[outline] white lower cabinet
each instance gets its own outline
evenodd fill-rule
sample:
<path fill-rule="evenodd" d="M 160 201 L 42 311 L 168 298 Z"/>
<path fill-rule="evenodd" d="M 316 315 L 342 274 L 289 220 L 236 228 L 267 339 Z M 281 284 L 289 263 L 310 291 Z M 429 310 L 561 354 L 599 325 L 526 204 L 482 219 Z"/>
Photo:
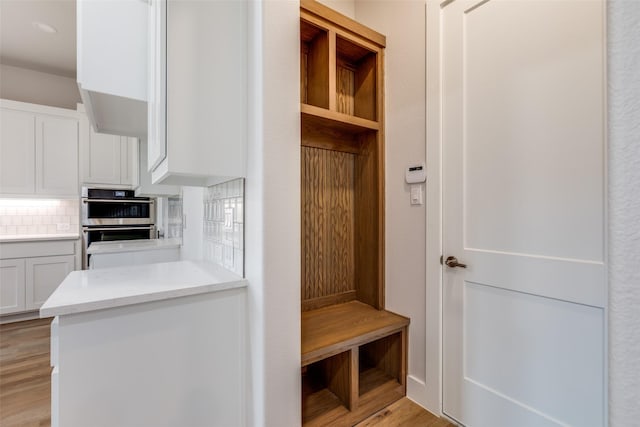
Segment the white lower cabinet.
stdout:
<path fill-rule="evenodd" d="M 25 259 L 11 259 L 9 260 L 0 260 L 0 314 L 7 314 L 25 311 Z"/>
<path fill-rule="evenodd" d="M 158 427 L 193 426 L 248 426 L 245 380 L 246 376 L 246 289 L 239 288 L 145 302 L 143 297 L 140 303 L 56 316 L 57 324 L 52 327 L 52 335 L 57 341 L 51 355 L 51 363 L 54 367 L 51 377 L 51 426 L 71 427 L 153 426 Z"/>
<path fill-rule="evenodd" d="M 79 240 L 65 240 L 63 241 L 40 241 L 6 242 L 0 243 L 0 288 L 0 315 L 5 315 L 37 310 L 55 290 L 68 274 L 80 266 L 80 259 Z"/>
<path fill-rule="evenodd" d="M 27 310 L 34 310 L 39 308 L 60 284 L 69 273 L 74 270 L 75 262 L 75 255 L 67 255 L 65 256 L 57 256 L 30 258 L 26 260 L 26 277 L 25 298 Z"/>

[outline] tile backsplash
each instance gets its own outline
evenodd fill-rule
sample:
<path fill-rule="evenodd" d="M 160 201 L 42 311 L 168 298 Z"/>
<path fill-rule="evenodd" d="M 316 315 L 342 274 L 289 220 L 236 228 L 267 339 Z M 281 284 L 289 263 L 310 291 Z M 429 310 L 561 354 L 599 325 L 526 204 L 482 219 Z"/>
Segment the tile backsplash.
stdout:
<path fill-rule="evenodd" d="M 48 200 L 30 199 L 0 199 L 0 236 L 15 235 L 60 234 L 79 233 L 79 200 L 65 199 Z"/>
<path fill-rule="evenodd" d="M 239 275 L 244 277 L 244 179 L 237 179 L 228 182 L 212 186 L 206 189 L 204 193 L 204 220 L 203 229 L 204 243 L 203 254 L 205 259 L 221 266 Z"/>
<path fill-rule="evenodd" d="M 183 238 L 183 206 L 181 197 L 169 197 L 167 200 L 168 209 L 167 214 L 167 222 L 165 234 L 166 238 Z"/>

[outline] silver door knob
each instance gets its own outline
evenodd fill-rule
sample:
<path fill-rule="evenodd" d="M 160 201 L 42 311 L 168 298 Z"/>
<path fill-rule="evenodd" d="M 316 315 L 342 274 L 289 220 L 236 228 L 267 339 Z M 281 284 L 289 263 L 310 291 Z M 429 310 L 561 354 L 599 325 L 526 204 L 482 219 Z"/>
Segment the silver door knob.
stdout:
<path fill-rule="evenodd" d="M 462 268 L 467 268 L 467 265 L 463 263 L 459 263 L 456 257 L 452 256 L 450 256 L 446 258 L 445 263 L 448 267 L 453 268 L 457 267 Z"/>

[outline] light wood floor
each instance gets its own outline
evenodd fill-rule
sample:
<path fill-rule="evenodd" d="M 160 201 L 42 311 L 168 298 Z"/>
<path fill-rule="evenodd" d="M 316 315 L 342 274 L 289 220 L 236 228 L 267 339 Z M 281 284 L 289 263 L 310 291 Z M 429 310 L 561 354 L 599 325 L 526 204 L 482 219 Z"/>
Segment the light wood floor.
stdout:
<path fill-rule="evenodd" d="M 358 424 L 354 427 L 455 427 L 455 425 L 450 423 L 446 420 L 438 417 L 430 413 L 407 398 L 403 398 Z"/>
<path fill-rule="evenodd" d="M 50 327 L 51 319 L 40 319 L 36 320 L 0 325 L 0 425 L 4 427 L 37 427 L 50 426 Z"/>
<path fill-rule="evenodd" d="M 51 319 L 36 320 L 0 325 L 0 427 L 50 427 L 50 325 Z M 404 398 L 382 410 L 360 423 L 355 427 L 454 427 L 454 425 L 429 413 L 408 399 Z"/>

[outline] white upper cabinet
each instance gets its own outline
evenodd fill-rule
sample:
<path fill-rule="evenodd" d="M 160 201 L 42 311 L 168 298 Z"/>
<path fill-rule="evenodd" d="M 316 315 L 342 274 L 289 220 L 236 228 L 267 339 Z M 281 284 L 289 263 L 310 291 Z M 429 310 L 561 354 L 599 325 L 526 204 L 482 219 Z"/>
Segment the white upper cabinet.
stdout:
<path fill-rule="evenodd" d="M 0 104 L 1 109 L 0 168 L 0 194 L 17 195 L 79 196 L 78 184 L 79 180 L 78 155 L 79 145 L 79 120 L 76 111 L 12 101 L 2 100 Z"/>
<path fill-rule="evenodd" d="M 19 111 L 2 108 L 0 119 L 0 194 L 31 194 L 35 192 L 35 114 L 29 112 Z"/>
<path fill-rule="evenodd" d="M 51 195 L 78 195 L 78 160 L 79 138 L 79 126 L 78 119 L 70 117 L 38 116 L 36 120 L 36 154 L 35 159 L 36 175 L 36 193 Z"/>
<path fill-rule="evenodd" d="M 90 126 L 87 119 L 83 118 L 81 122 L 81 146 L 80 150 L 81 156 L 82 183 L 95 185 L 136 186 L 138 179 L 138 144 L 136 138 L 96 133 Z"/>
<path fill-rule="evenodd" d="M 125 137 L 121 137 L 120 162 L 120 183 L 123 185 L 129 185 L 134 186 L 138 185 L 138 164 L 139 160 L 138 153 L 139 153 L 138 142 L 137 138 Z"/>
<path fill-rule="evenodd" d="M 245 175 L 245 164 L 247 129 L 247 59 L 248 5 L 246 0 L 226 1 L 195 1 L 151 0 L 149 14 L 149 59 L 148 158 L 148 165 L 154 183 L 203 186 Z"/>
<path fill-rule="evenodd" d="M 83 174 L 82 182 L 86 184 L 120 184 L 121 154 L 121 137 L 116 135 L 102 134 L 95 133 L 91 128 L 88 138 L 83 141 L 81 148 L 82 156 Z"/>
<path fill-rule="evenodd" d="M 147 130 L 147 30 L 148 2 L 140 0 L 77 0 L 77 81 L 90 123 L 96 132 L 137 137 L 145 137 Z"/>
<path fill-rule="evenodd" d="M 136 196 L 148 197 L 163 196 L 176 196 L 180 194 L 180 187 L 175 185 L 152 184 L 151 179 L 151 174 L 148 170 L 147 165 L 147 144 L 146 140 L 142 139 L 139 142 L 139 167 L 138 171 L 139 175 L 139 184 L 135 190 Z"/>

